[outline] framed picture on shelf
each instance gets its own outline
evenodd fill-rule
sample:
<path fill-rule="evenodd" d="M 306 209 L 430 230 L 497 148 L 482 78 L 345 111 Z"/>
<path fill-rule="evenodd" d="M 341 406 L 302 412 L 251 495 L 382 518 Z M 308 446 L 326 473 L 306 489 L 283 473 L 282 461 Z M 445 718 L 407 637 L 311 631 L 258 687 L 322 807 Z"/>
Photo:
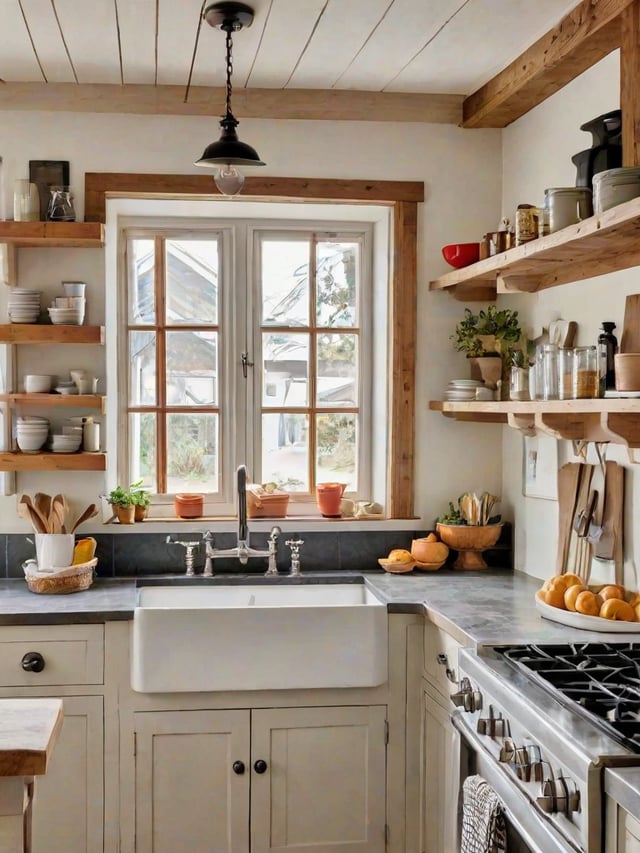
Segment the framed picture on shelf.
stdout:
<path fill-rule="evenodd" d="M 556 439 L 548 436 L 525 436 L 523 438 L 523 495 L 527 497 L 553 500 L 557 500 L 557 482 L 558 466 L 557 443 Z"/>
<path fill-rule="evenodd" d="M 40 204 L 40 221 L 46 221 L 50 197 L 50 186 L 61 186 L 68 187 L 70 182 L 70 161 L 44 160 L 29 160 L 29 180 L 37 185 Z"/>

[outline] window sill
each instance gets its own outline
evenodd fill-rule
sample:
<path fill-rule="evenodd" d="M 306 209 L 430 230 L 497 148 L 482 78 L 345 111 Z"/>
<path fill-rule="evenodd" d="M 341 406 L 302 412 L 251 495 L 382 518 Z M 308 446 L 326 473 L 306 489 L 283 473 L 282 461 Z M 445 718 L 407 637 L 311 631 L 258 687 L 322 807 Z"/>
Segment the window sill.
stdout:
<path fill-rule="evenodd" d="M 422 518 L 406 519 L 392 519 L 381 517 L 374 520 L 352 518 L 328 519 L 318 516 L 302 515 L 283 518 L 272 518 L 248 519 L 249 533 L 269 532 L 275 524 L 285 532 L 296 532 L 302 530 L 306 532 L 326 532 L 337 529 L 346 532 L 368 530 L 375 528 L 390 530 L 417 530 L 423 527 Z M 178 526 L 185 532 L 209 530 L 213 533 L 237 533 L 238 521 L 235 517 L 203 516 L 195 519 L 149 517 L 142 522 L 129 525 L 115 523 L 107 525 L 112 532 L 149 533 L 166 532 L 168 527 Z"/>

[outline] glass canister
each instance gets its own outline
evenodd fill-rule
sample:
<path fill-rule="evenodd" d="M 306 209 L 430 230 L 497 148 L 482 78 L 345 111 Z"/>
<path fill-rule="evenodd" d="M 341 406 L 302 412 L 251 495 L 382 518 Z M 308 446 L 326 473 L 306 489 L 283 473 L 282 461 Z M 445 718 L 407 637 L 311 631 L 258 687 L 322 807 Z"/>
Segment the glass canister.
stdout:
<path fill-rule="evenodd" d="M 573 399 L 597 398 L 599 394 L 599 364 L 597 346 L 574 347 L 573 370 Z"/>
<path fill-rule="evenodd" d="M 536 399 L 543 400 L 551 400 L 558 399 L 558 345 L 546 343 L 536 346 L 536 379 L 535 383 L 536 393 Z"/>
<path fill-rule="evenodd" d="M 558 353 L 558 398 L 562 400 L 573 399 L 573 374 L 574 352 L 574 348 L 559 348 Z"/>

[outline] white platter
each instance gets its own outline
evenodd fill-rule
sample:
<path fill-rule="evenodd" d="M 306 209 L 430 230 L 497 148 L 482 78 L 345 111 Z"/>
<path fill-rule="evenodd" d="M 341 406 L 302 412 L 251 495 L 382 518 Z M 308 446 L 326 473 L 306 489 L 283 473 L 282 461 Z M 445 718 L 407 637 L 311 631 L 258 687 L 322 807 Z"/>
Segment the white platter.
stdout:
<path fill-rule="evenodd" d="M 640 622 L 628 622 L 605 619 L 597 616 L 591 616 L 554 607 L 546 604 L 540 596 L 540 590 L 535 595 L 535 605 L 542 617 L 567 626 L 596 632 L 611 633 L 640 633 Z"/>

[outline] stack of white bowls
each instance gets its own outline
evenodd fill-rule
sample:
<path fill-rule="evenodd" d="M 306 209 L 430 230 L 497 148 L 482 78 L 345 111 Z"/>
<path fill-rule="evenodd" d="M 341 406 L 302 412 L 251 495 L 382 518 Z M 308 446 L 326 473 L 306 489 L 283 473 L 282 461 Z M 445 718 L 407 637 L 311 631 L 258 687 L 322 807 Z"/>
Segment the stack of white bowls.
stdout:
<path fill-rule="evenodd" d="M 599 214 L 617 205 L 636 197 L 640 196 L 640 167 L 621 167 L 600 172 L 595 174 L 592 179 L 593 191 L 593 203 L 594 213 Z"/>
<path fill-rule="evenodd" d="M 78 451 L 82 442 L 82 434 L 77 434 L 57 433 L 51 435 L 48 446 L 54 453 L 74 453 Z"/>
<path fill-rule="evenodd" d="M 85 297 L 57 297 L 54 304 L 48 308 L 49 315 L 53 324 L 76 325 L 80 325 L 84 322 L 85 310 Z"/>
<path fill-rule="evenodd" d="M 8 304 L 8 310 L 9 318 L 11 323 L 37 323 L 40 315 L 40 309 L 41 291 L 21 288 L 11 288 L 9 293 Z"/>
<path fill-rule="evenodd" d="M 47 440 L 49 427 L 49 422 L 46 418 L 31 416 L 26 416 L 17 418 L 16 433 L 17 445 L 22 452 L 36 452 L 40 450 Z"/>

